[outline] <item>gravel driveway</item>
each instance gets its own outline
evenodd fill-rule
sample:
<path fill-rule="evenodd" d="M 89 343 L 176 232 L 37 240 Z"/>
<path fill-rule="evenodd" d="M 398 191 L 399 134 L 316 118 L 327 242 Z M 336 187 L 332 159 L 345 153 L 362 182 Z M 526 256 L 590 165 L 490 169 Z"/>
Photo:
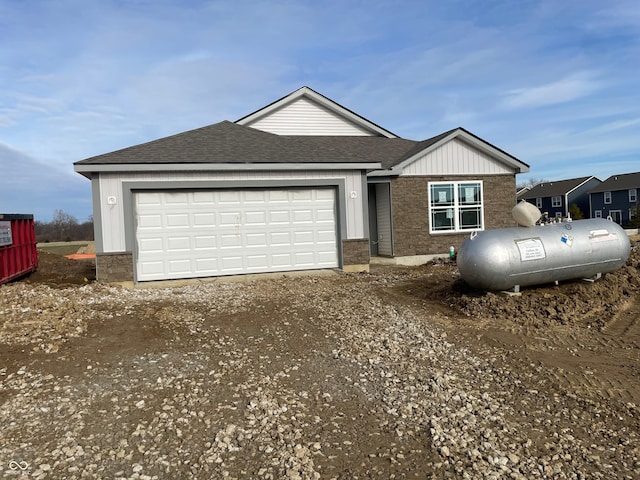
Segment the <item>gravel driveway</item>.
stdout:
<path fill-rule="evenodd" d="M 620 294 L 597 323 L 557 313 L 557 321 L 543 306 L 539 318 L 517 313 L 533 294 L 539 306 L 547 294 L 556 307 L 574 286 L 539 288 L 514 298 L 464 291 L 453 265 L 443 262 L 412 269 L 381 269 L 370 274 L 299 275 L 239 282 L 218 281 L 171 288 L 129 289 L 98 284 L 80 272 L 81 280 L 53 282 L 56 274 L 0 286 L 0 476 L 8 478 L 237 479 L 542 478 L 640 478 L 638 387 L 640 353 L 637 313 L 640 283 L 628 272 L 603 277 L 599 289 Z M 48 257 L 41 268 L 64 268 Z M 637 243 L 629 267 L 638 271 Z M 501 315 L 495 311 L 500 302 L 511 306 Z M 615 326 L 623 333 L 606 333 Z M 585 302 L 596 295 L 587 291 Z"/>

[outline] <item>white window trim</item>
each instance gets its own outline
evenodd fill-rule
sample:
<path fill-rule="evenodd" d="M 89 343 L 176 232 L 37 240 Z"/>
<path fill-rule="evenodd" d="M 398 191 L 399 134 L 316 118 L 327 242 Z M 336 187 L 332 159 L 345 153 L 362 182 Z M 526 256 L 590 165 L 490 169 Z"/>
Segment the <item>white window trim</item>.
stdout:
<path fill-rule="evenodd" d="M 435 235 L 440 234 L 467 233 L 473 231 L 483 231 L 485 222 L 484 217 L 484 192 L 482 180 L 463 180 L 459 181 L 442 181 L 428 182 L 428 207 L 429 233 Z M 449 208 L 453 208 L 454 224 L 454 228 L 449 230 L 433 230 L 431 191 L 433 185 L 453 185 L 454 201 L 452 206 L 442 207 L 436 207 L 435 210 L 445 210 Z M 461 207 L 459 204 L 458 192 L 460 184 L 471 184 L 471 183 L 480 185 L 480 202 L 477 206 L 480 210 L 480 228 L 469 228 L 461 229 L 459 223 L 459 212 Z"/>
<path fill-rule="evenodd" d="M 602 211 L 600 210 L 595 210 L 594 213 L 594 217 L 597 218 L 602 218 Z"/>
<path fill-rule="evenodd" d="M 637 189 L 633 188 L 634 189 L 629 189 L 629 202 L 631 203 L 635 203 L 637 200 Z"/>
<path fill-rule="evenodd" d="M 539 209 L 543 208 L 542 207 L 543 201 L 542 203 L 542 198 L 538 197 L 535 200 L 535 206 Z"/>
<path fill-rule="evenodd" d="M 611 192 L 604 192 L 604 204 L 611 204 L 612 202 L 612 197 Z"/>
<path fill-rule="evenodd" d="M 635 216 L 635 211 L 633 207 L 629 209 L 629 220 L 632 220 Z"/>
<path fill-rule="evenodd" d="M 562 205 L 562 200 L 561 196 L 552 196 L 551 203 L 552 201 L 552 207 L 561 207 Z"/>

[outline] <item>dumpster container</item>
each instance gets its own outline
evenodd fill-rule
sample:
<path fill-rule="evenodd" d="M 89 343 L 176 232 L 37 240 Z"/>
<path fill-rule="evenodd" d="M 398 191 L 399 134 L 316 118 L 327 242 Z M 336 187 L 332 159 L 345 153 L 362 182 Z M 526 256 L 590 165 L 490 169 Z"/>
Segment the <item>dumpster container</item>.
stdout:
<path fill-rule="evenodd" d="M 3 284 L 32 272 L 36 270 L 38 265 L 38 256 L 37 252 L 34 220 L 33 215 L 27 214 L 0 214 L 0 284 Z"/>

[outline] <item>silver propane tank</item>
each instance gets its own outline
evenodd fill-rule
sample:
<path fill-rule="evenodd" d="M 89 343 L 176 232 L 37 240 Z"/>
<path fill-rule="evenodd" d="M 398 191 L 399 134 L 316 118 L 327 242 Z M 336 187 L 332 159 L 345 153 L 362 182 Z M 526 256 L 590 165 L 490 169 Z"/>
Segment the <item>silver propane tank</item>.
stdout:
<path fill-rule="evenodd" d="M 521 286 L 537 285 L 572 279 L 599 277 L 603 273 L 615 271 L 624 265 L 630 253 L 630 243 L 628 235 L 616 222 L 604 219 L 589 219 L 522 227 L 505 228 L 472 233 L 462 244 L 457 255 L 457 264 L 462 279 L 472 287 L 496 291 L 513 289 L 518 292 Z"/>

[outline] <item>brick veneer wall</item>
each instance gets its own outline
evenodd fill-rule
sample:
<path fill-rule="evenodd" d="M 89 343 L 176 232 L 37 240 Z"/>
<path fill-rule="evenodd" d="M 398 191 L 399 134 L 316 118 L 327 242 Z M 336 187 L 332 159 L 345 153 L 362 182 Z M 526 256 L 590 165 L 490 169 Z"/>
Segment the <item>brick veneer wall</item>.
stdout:
<path fill-rule="evenodd" d="M 132 253 L 124 252 L 118 253 L 100 253 L 96 254 L 96 276 L 98 281 L 107 283 L 112 282 L 134 281 L 133 270 L 133 258 Z"/>
<path fill-rule="evenodd" d="M 369 264 L 370 258 L 370 254 L 369 239 L 347 239 L 342 241 L 343 251 L 343 265 L 364 265 Z"/>
<path fill-rule="evenodd" d="M 510 213 L 516 202 L 515 195 L 515 175 L 489 175 L 487 176 L 477 176 L 399 177 L 392 180 L 391 185 L 393 225 L 394 256 L 402 256 L 440 254 L 448 252 L 450 245 L 458 250 L 463 240 L 469 236 L 469 232 L 454 234 L 429 234 L 428 185 L 429 181 L 450 181 L 481 180 L 483 184 L 483 200 L 485 229 L 491 229 L 516 226 Z"/>

